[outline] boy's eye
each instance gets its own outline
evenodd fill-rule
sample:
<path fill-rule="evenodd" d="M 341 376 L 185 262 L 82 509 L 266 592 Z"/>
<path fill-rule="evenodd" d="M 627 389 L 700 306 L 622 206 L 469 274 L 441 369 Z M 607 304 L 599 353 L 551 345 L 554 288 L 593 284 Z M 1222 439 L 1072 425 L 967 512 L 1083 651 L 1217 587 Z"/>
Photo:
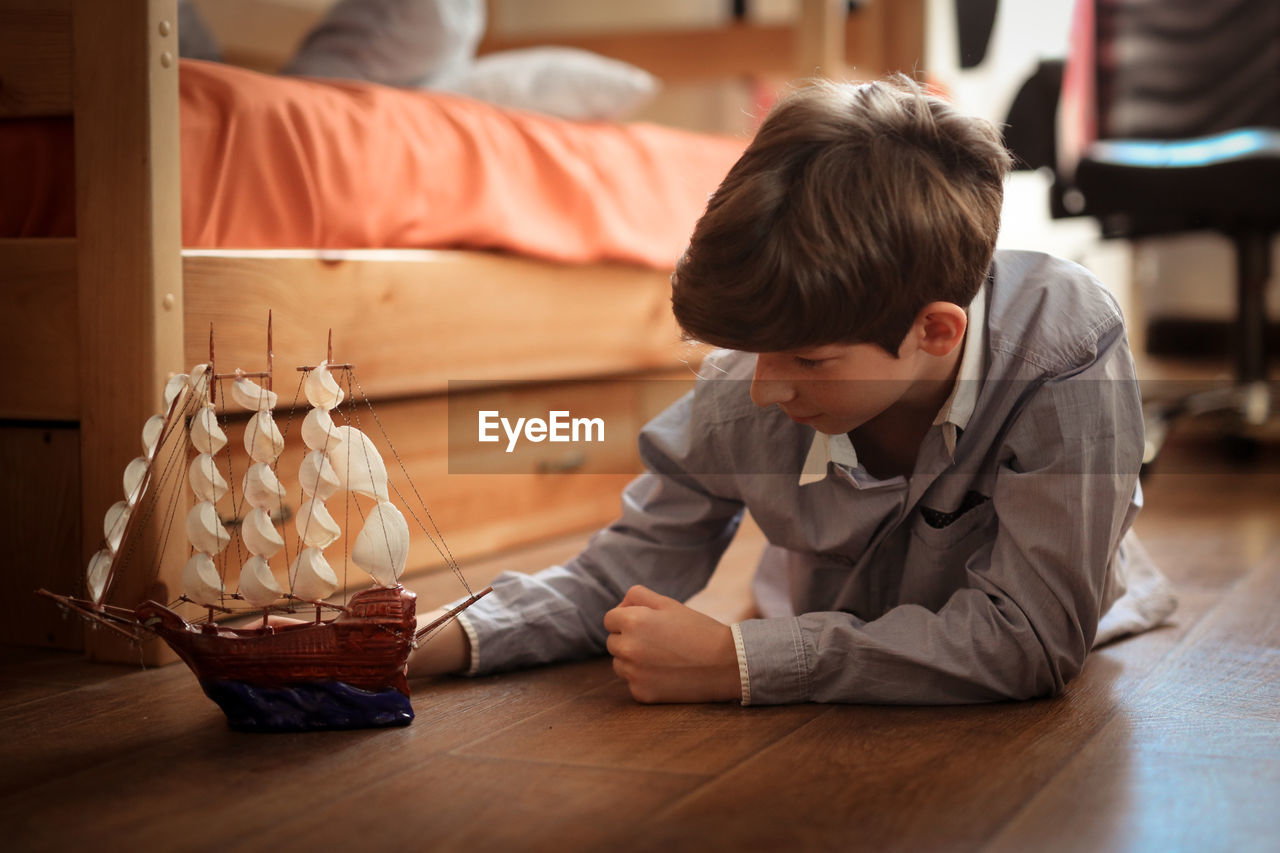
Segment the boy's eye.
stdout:
<path fill-rule="evenodd" d="M 820 366 L 826 359 L 813 359 L 796 356 L 795 361 L 798 366 L 808 369 Z"/>

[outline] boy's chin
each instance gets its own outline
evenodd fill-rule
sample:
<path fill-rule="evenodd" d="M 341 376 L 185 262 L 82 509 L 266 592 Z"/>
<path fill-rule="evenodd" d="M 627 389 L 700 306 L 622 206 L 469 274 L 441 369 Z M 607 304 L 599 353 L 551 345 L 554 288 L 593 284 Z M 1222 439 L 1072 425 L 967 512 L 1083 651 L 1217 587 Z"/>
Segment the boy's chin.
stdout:
<path fill-rule="evenodd" d="M 789 417 L 796 423 L 813 429 L 818 432 L 833 436 L 845 434 L 862 425 L 863 421 L 847 416 L 841 416 L 822 413 L 809 417 L 797 417 L 788 413 Z"/>
<path fill-rule="evenodd" d="M 831 436 L 836 436 L 846 434 L 857 428 L 861 424 L 845 420 L 840 420 L 833 418 L 826 417 L 816 419 L 808 424 L 810 426 L 818 432 Z"/>

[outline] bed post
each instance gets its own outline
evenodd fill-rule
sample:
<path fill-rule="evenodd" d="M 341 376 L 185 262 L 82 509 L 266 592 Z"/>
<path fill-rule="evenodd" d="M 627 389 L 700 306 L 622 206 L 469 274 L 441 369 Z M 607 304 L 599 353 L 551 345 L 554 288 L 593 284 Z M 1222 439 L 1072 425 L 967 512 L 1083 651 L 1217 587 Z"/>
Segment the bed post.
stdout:
<path fill-rule="evenodd" d="M 801 75 L 819 75 L 833 79 L 840 79 L 844 76 L 845 46 L 845 20 L 848 14 L 848 4 L 842 0 L 802 0 L 800 16 L 796 28 L 796 66 Z"/>
<path fill-rule="evenodd" d="M 168 373 L 182 369 L 182 308 L 177 13 L 175 0 L 73 0 L 73 106 L 75 137 L 80 420 L 83 540 L 82 555 L 86 561 L 100 540 L 104 511 L 123 496 L 121 475 L 127 462 L 141 452 L 140 429 L 147 417 L 161 410 L 161 389 Z M 162 569 L 159 580 L 169 591 L 151 590 L 152 569 L 139 565 L 127 568 L 115 585 L 111 600 L 130 606 L 147 597 L 172 597 L 177 572 L 169 559 Z M 138 651 L 100 631 L 86 635 L 86 651 L 90 658 L 138 662 Z M 162 657 L 158 643 L 144 647 L 144 658 L 154 661 Z"/>

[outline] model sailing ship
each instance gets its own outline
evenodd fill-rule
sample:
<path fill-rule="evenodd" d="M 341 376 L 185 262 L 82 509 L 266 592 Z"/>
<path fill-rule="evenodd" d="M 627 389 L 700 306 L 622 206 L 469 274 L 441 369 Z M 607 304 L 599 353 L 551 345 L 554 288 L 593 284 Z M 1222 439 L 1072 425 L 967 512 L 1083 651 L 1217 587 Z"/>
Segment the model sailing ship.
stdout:
<path fill-rule="evenodd" d="M 205 693 L 222 708 L 232 728 L 254 731 L 291 731 L 407 725 L 413 717 L 405 671 L 411 649 L 490 590 L 470 594 L 460 605 L 421 629 L 416 627 L 414 594 L 398 583 L 409 555 L 409 522 L 391 499 L 392 483 L 375 443 L 352 423 L 334 424 L 333 411 L 352 396 L 333 377 L 338 372 L 355 388 L 352 364 L 333 364 L 331 337 L 327 359 L 300 369 L 301 390 L 309 406 L 299 430 L 307 451 L 297 473 L 302 499 L 295 516 L 296 553 L 293 557 L 281 529 L 287 493 L 275 470 L 286 441 L 273 415 L 280 398 L 272 389 L 271 331 L 268 319 L 267 371 L 214 373 L 212 329 L 209 363 L 168 380 L 164 393 L 165 412 L 149 418 L 142 430 L 143 455 L 130 462 L 124 474 L 125 497 L 106 512 L 103 547 L 88 561 L 85 599 L 39 590 L 69 610 L 139 640 L 151 633 L 162 638 L 193 671 Z M 184 470 L 194 501 L 183 524 L 191 553 L 182 571 L 183 601 L 205 609 L 204 618 L 189 622 L 172 607 L 149 600 L 132 610 L 104 603 L 120 564 L 133 551 L 143 521 L 157 512 L 176 518 L 182 490 L 163 485 Z M 341 492 L 372 500 L 361 529 L 350 549 L 349 560 L 369 575 L 374 585 L 339 605 L 328 602 L 340 583 L 324 552 L 341 537 L 341 529 L 324 503 Z M 229 380 L 233 402 L 252 413 L 243 432 L 249 463 L 237 495 L 227 438 L 217 415 L 218 388 Z M 236 593 L 228 594 L 223 585 L 232 537 L 215 506 L 230 491 L 234 508 L 246 503 L 236 551 L 247 550 Z M 410 513 L 470 592 L 438 529 L 432 532 L 410 507 Z M 237 608 L 263 617 L 247 627 L 231 627 L 215 619 L 235 615 Z M 285 551 L 290 589 L 280 585 L 269 561 Z M 295 612 L 300 606 L 315 617 L 304 621 L 271 620 L 272 612 Z M 434 526 L 424 504 L 421 513 Z"/>

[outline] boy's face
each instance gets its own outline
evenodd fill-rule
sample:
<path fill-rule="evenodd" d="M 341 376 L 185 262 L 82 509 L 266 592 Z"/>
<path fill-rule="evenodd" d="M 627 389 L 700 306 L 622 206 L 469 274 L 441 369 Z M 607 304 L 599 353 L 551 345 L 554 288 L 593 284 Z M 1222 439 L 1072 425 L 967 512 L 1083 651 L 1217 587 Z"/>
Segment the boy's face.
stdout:
<path fill-rule="evenodd" d="M 851 432 L 900 402 L 910 402 L 919 374 L 918 351 L 904 345 L 896 359 L 876 344 L 857 344 L 832 344 L 792 351 L 759 353 L 750 393 L 752 400 L 761 407 L 777 405 L 795 421 L 831 435 Z"/>

